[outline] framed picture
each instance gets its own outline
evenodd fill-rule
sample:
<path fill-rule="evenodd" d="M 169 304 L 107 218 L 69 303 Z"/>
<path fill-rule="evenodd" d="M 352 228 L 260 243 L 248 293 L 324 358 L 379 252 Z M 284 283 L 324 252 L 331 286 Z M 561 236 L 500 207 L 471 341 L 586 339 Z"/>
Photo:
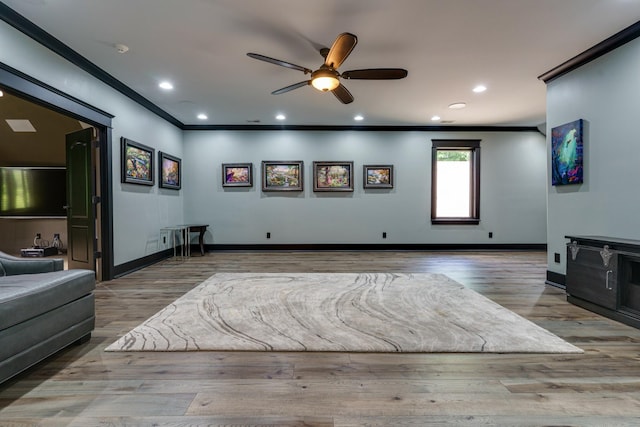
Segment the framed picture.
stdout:
<path fill-rule="evenodd" d="M 303 161 L 262 161 L 262 191 L 303 191 Z"/>
<path fill-rule="evenodd" d="M 154 185 L 154 160 L 155 150 L 152 148 L 123 137 L 121 139 L 121 161 L 122 165 L 121 176 L 122 183 L 129 183 L 152 186 Z"/>
<path fill-rule="evenodd" d="M 313 191 L 317 192 L 324 191 L 345 191 L 349 192 L 354 190 L 353 179 L 353 161 L 337 162 L 329 162 L 313 161 Z"/>
<path fill-rule="evenodd" d="M 393 188 L 393 176 L 394 174 L 393 165 L 363 165 L 363 182 L 364 188 Z"/>
<path fill-rule="evenodd" d="M 179 190 L 181 187 L 181 159 L 175 157 L 163 152 L 159 152 L 160 175 L 159 183 L 159 187 Z"/>
<path fill-rule="evenodd" d="M 253 187 L 253 175 L 252 171 L 253 167 L 252 163 L 222 163 L 222 182 L 223 187 Z"/>
<path fill-rule="evenodd" d="M 552 185 L 556 185 L 579 184 L 583 182 L 583 120 L 581 119 L 556 127 L 552 128 L 551 143 L 551 147 L 552 151 L 551 155 Z"/>

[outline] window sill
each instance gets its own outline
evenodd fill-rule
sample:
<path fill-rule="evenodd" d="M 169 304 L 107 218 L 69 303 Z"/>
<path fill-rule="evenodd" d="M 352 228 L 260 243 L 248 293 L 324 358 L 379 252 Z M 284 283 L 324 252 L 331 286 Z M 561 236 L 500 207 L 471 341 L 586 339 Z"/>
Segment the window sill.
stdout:
<path fill-rule="evenodd" d="M 437 225 L 478 225 L 480 222 L 480 220 L 476 218 L 432 218 L 430 223 Z"/>

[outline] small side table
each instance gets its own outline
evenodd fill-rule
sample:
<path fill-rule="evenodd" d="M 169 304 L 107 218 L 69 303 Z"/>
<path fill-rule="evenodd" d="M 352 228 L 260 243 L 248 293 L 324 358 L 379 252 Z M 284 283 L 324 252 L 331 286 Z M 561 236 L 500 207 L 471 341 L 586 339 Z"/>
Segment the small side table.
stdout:
<path fill-rule="evenodd" d="M 176 257 L 176 234 L 178 234 L 182 240 L 181 245 L 181 256 L 189 256 L 188 249 L 188 227 L 184 225 L 179 225 L 177 226 L 162 227 L 161 231 L 169 232 L 170 236 L 170 243 L 173 247 L 173 256 Z"/>
<path fill-rule="evenodd" d="M 199 233 L 198 240 L 201 254 L 203 257 L 205 253 L 204 248 L 204 235 L 207 229 L 208 224 L 184 224 L 177 227 L 186 227 L 187 242 L 186 243 L 188 247 L 188 253 L 190 256 L 190 244 L 189 237 L 190 233 Z"/>

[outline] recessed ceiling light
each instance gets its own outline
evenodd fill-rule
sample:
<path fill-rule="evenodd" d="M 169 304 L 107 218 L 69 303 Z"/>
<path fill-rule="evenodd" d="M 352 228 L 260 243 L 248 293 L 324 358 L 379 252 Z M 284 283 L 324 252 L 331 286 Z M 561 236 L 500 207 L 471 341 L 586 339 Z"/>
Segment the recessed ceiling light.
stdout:
<path fill-rule="evenodd" d="M 473 92 L 477 93 L 481 93 L 487 90 L 487 87 L 483 85 L 479 85 L 473 88 Z"/>
<path fill-rule="evenodd" d="M 441 117 L 437 115 L 435 115 L 431 117 L 431 121 L 437 121 L 441 120 Z"/>
<path fill-rule="evenodd" d="M 279 114 L 274 117 L 278 120 L 285 120 L 286 118 L 287 117 L 283 114 Z"/>
<path fill-rule="evenodd" d="M 455 102 L 457 103 L 453 103 L 448 106 L 449 109 L 460 109 L 465 108 L 467 104 L 464 102 Z"/>
<path fill-rule="evenodd" d="M 167 81 L 163 81 L 159 83 L 159 87 L 162 89 L 167 90 L 171 90 L 174 88 L 173 84 Z"/>
<path fill-rule="evenodd" d="M 364 117 L 361 115 L 356 115 L 354 118 L 355 121 L 360 121 L 364 120 Z"/>
<path fill-rule="evenodd" d="M 201 113 L 197 115 L 197 118 L 200 120 L 207 120 L 208 118 L 207 114 Z"/>
<path fill-rule="evenodd" d="M 28 119 L 6 119 L 7 124 L 9 125 L 14 132 L 36 132 L 36 130 Z"/>

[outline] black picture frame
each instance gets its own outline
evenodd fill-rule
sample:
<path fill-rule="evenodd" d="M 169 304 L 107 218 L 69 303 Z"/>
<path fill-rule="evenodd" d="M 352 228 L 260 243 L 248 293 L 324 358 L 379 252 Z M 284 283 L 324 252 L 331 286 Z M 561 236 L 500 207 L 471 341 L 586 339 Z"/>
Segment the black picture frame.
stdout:
<path fill-rule="evenodd" d="M 155 149 L 127 138 L 121 136 L 121 181 L 124 183 L 152 186 L 155 184 L 155 167 L 154 163 Z"/>
<path fill-rule="evenodd" d="M 394 187 L 394 165 L 363 165 L 363 187 L 366 189 L 388 189 Z"/>
<path fill-rule="evenodd" d="M 253 187 L 253 163 L 222 163 L 222 187 Z"/>
<path fill-rule="evenodd" d="M 177 190 L 181 190 L 181 159 L 163 152 L 159 152 L 159 187 L 164 188 Z"/>
<path fill-rule="evenodd" d="M 262 191 L 303 191 L 304 167 L 303 161 L 262 161 Z"/>
<path fill-rule="evenodd" d="M 353 173 L 354 161 L 313 161 L 313 192 L 354 192 L 354 177 Z"/>

